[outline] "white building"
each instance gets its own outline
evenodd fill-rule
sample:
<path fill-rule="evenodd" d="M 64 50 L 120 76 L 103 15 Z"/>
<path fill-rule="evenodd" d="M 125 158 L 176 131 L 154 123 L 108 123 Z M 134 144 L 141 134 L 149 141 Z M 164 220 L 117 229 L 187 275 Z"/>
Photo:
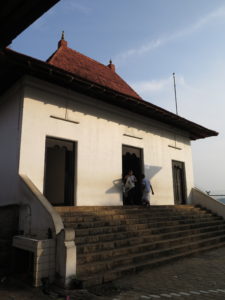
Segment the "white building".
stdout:
<path fill-rule="evenodd" d="M 60 40 L 58 49 L 46 63 L 8 50 L 2 51 L 5 71 L 3 82 L 1 97 L 1 125 L 0 130 L 1 140 L 5 142 L 1 147 L 1 167 L 0 198 L 1 204 L 20 203 L 20 196 L 16 188 L 19 174 L 25 174 L 47 198 L 54 205 L 123 205 L 122 199 L 121 178 L 129 169 L 133 169 L 137 177 L 143 172 L 150 178 L 155 190 L 155 195 L 152 199 L 152 204 L 160 204 L 187 203 L 191 202 L 190 192 L 193 185 L 193 178 L 191 144 L 191 140 L 218 134 L 162 109 L 143 100 L 116 74 L 114 65 L 105 66 L 67 47 L 66 40 Z M 12 69 L 17 62 L 16 74 L 12 76 Z"/>
<path fill-rule="evenodd" d="M 61 219 L 54 210 L 54 205 L 89 206 L 123 206 L 123 199 L 121 178 L 129 169 L 133 169 L 137 179 L 143 173 L 151 180 L 155 193 L 151 200 L 152 205 L 179 204 L 191 203 L 191 190 L 193 186 L 193 177 L 191 141 L 217 135 L 215 131 L 210 130 L 145 101 L 118 76 L 112 63 L 106 66 L 95 61 L 69 48 L 65 40 L 61 38 L 57 51 L 45 62 L 5 49 L 0 52 L 1 77 L 0 98 L 0 131 L 1 143 L 0 170 L 1 174 L 0 187 L 0 206 L 19 203 L 21 214 L 19 227 L 24 234 L 38 240 L 46 238 L 49 227 L 55 238 L 63 227 Z M 73 270 L 68 271 L 65 267 L 53 265 L 60 274 L 73 274 Z M 28 242 L 17 241 L 15 245 L 28 249 Z"/>

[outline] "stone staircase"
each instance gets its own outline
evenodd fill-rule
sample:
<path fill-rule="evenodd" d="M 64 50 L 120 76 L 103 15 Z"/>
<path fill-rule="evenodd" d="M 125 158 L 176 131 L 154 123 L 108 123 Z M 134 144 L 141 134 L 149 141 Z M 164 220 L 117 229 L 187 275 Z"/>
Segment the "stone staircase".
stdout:
<path fill-rule="evenodd" d="M 156 266 L 183 257 L 225 245 L 225 221 L 221 218 L 201 208 L 188 205 L 182 206 L 174 206 L 152 206 L 149 208 L 137 206 L 109 207 L 56 207 L 63 220 L 65 227 L 73 227 L 76 233 L 76 237 L 75 241 L 77 249 L 77 278 L 81 280 L 84 287 L 95 285 L 114 280 L 122 276 Z"/>

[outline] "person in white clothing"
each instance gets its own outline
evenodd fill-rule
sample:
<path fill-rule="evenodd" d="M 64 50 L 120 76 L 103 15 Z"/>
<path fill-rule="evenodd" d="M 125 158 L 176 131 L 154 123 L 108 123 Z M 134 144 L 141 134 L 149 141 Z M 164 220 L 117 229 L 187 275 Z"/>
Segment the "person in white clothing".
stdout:
<path fill-rule="evenodd" d="M 136 177 L 133 175 L 133 171 L 131 169 L 127 174 L 124 179 L 125 183 L 124 187 L 125 189 L 125 194 L 127 198 L 127 204 L 129 204 L 131 205 L 135 203 L 135 184 L 137 181 Z"/>
<path fill-rule="evenodd" d="M 145 178 L 145 174 L 142 174 L 142 183 L 141 181 L 142 187 L 142 204 L 148 206 L 150 206 L 150 193 L 151 191 L 153 196 L 154 194 L 154 192 L 151 184 L 149 180 Z"/>

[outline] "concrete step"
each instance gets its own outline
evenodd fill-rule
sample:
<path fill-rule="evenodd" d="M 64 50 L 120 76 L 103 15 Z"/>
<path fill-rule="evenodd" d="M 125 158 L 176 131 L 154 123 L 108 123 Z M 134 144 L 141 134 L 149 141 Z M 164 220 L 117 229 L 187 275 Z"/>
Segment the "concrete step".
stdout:
<path fill-rule="evenodd" d="M 95 262 L 89 262 L 79 267 L 78 268 L 77 276 L 80 277 L 85 276 L 85 274 L 95 274 L 101 272 L 106 272 L 110 270 L 113 270 L 117 268 L 124 267 L 135 264 L 145 264 L 146 261 L 153 260 L 175 255 L 181 256 L 187 252 L 195 250 L 202 248 L 207 247 L 225 242 L 225 235 L 220 235 L 222 236 L 217 236 L 212 238 L 181 244 L 161 249 L 140 252 L 138 253 L 131 253 L 128 255 L 123 255 L 111 258 L 111 259 L 102 260 Z"/>
<path fill-rule="evenodd" d="M 225 225 L 224 228 L 220 230 L 216 228 L 212 229 L 209 226 L 208 230 L 203 232 L 200 230 L 191 231 L 187 232 L 179 231 L 164 235 L 151 235 L 153 234 L 148 235 L 122 239 L 113 239 L 109 241 L 101 242 L 90 243 L 80 244 L 82 245 L 77 244 L 77 254 L 80 256 L 82 254 L 86 255 L 87 254 L 89 255 L 93 253 L 98 256 L 100 251 L 113 250 L 124 247 L 132 247 L 148 245 L 152 243 L 154 244 L 154 247 L 158 247 L 161 242 L 171 241 L 173 242 L 179 239 L 179 242 L 191 241 L 193 240 L 207 238 L 219 235 L 225 234 Z"/>
<path fill-rule="evenodd" d="M 80 265 L 101 260 L 106 260 L 120 256 L 124 256 L 132 254 L 161 249 L 169 248 L 170 247 L 180 245 L 211 238 L 215 237 L 224 236 L 225 238 L 225 230 L 220 230 L 222 231 L 218 231 L 203 233 L 201 234 L 197 233 L 193 235 L 186 236 L 179 236 L 175 238 L 164 239 L 158 240 L 142 241 L 141 240 L 139 244 L 137 240 L 132 245 L 132 240 L 127 240 L 118 242 L 104 243 L 100 245 L 98 243 L 94 245 L 86 245 L 78 247 L 78 257 L 79 259 L 78 264 Z"/>
<path fill-rule="evenodd" d="M 185 213 L 189 214 L 198 213 L 208 213 L 208 211 L 199 207 L 194 206 L 188 207 L 185 206 L 178 208 L 174 206 L 169 207 L 163 206 L 156 206 L 152 205 L 146 208 L 146 206 L 142 206 L 138 205 L 140 206 L 113 206 L 109 207 L 99 206 L 90 206 L 86 207 L 78 206 L 56 206 L 54 207 L 56 211 L 60 214 L 70 215 L 70 214 L 74 215 L 78 214 L 89 215 L 95 214 L 93 215 L 108 215 L 113 213 L 114 214 L 129 214 L 140 213 L 144 211 L 148 211 L 150 213 Z"/>
<path fill-rule="evenodd" d="M 170 226 L 164 226 L 158 227 L 150 226 L 153 224 L 141 224 L 131 225 L 111 226 L 107 226 L 95 228 L 83 229 L 76 230 L 76 236 L 78 237 L 95 236 L 100 235 L 113 234 L 131 232 L 131 231 L 135 233 L 139 234 L 139 231 L 148 231 L 150 230 L 152 234 L 161 233 L 173 232 L 174 230 L 178 230 L 191 229 L 203 227 L 213 226 L 220 225 L 224 224 L 224 221 L 220 220 L 215 221 L 201 222 L 196 223 L 182 224 L 177 224 Z"/>
<path fill-rule="evenodd" d="M 65 212 L 72 211 L 70 212 L 81 211 L 81 212 L 88 211 L 101 211 L 120 210 L 140 210 L 144 208 L 146 208 L 140 205 L 126 205 L 122 206 L 55 206 L 55 209 L 59 212 Z M 179 210 L 179 209 L 186 210 L 192 209 L 197 210 L 195 209 L 200 209 L 202 208 L 191 205 L 152 205 L 151 208 L 153 210 Z"/>
<path fill-rule="evenodd" d="M 156 223 L 167 221 L 166 222 L 170 221 L 183 220 L 181 221 L 190 220 L 200 220 L 213 219 L 217 220 L 222 219 L 222 217 L 210 215 L 188 216 L 179 215 L 175 216 L 167 216 L 169 215 L 161 216 L 149 216 L 148 214 L 144 214 L 142 215 L 135 215 L 131 217 L 129 217 L 122 215 L 110 216 L 98 218 L 93 217 L 90 219 L 91 218 L 84 219 L 80 221 L 73 217 L 62 218 L 64 223 L 68 225 L 67 226 L 71 225 L 77 228 L 99 227 L 105 224 L 109 225 L 130 224 L 153 222 Z"/>
<path fill-rule="evenodd" d="M 98 285 L 112 281 L 124 276 L 128 275 L 156 267 L 182 258 L 197 254 L 203 252 L 212 250 L 221 247 L 225 247 L 225 241 L 220 243 L 216 244 L 209 245 L 211 246 L 202 247 L 195 249 L 189 250 L 185 252 L 177 254 L 169 255 L 165 257 L 161 258 L 146 260 L 145 264 L 141 263 L 136 263 L 116 268 L 117 269 L 97 273 L 94 275 L 79 276 L 79 278 L 82 282 L 83 288 L 87 288 L 91 286 Z"/>
<path fill-rule="evenodd" d="M 94 227 L 88 228 L 88 227 L 83 229 L 81 228 L 76 227 L 76 236 L 78 237 L 90 235 L 104 234 L 120 232 L 146 230 L 144 229 L 152 230 L 152 232 L 167 232 L 167 228 L 172 230 L 176 227 L 181 226 L 188 226 L 188 228 L 194 228 L 196 224 L 197 225 L 201 227 L 202 226 L 218 225 L 223 223 L 224 221 L 219 218 L 220 219 L 214 219 L 208 218 L 210 219 L 198 220 L 184 220 L 164 222 L 158 223 L 150 222 L 142 223 L 144 222 L 134 224 L 124 223 L 119 222 L 112 225 L 107 223 L 99 224 L 97 225 L 104 225 L 102 226 Z M 74 227 L 72 226 L 67 224 L 65 224 L 65 227 Z"/>
<path fill-rule="evenodd" d="M 151 206 L 150 209 L 142 206 L 104 207 L 58 207 L 55 209 L 59 212 L 63 219 L 65 227 L 71 227 L 75 229 L 77 252 L 77 278 L 83 280 L 85 286 L 96 284 L 112 280 L 130 272 L 134 272 L 194 253 L 225 244 L 225 222 L 221 217 L 217 216 L 202 208 L 189 205 L 184 205 L 174 206 Z"/>
<path fill-rule="evenodd" d="M 188 207 L 179 208 L 175 208 L 174 206 L 167 208 L 163 206 L 159 207 L 160 206 L 152 206 L 148 208 L 141 206 L 131 206 L 109 207 L 72 207 L 55 207 L 55 210 L 62 216 L 82 216 L 86 217 L 91 216 L 95 216 L 120 215 L 127 215 L 148 213 L 151 214 L 187 214 L 207 214 L 207 211 L 200 208 Z"/>
<path fill-rule="evenodd" d="M 148 212 L 157 213 L 185 213 L 190 214 L 202 212 L 200 213 L 207 213 L 207 210 L 203 209 L 199 207 L 185 205 L 181 206 L 173 206 L 175 205 L 169 206 L 158 206 L 152 205 L 146 209 L 146 206 L 142 206 L 138 205 L 140 206 L 56 206 L 54 207 L 57 212 L 62 215 L 64 214 L 66 215 L 70 215 L 70 214 L 74 215 L 78 214 L 89 215 L 95 214 L 93 215 L 108 215 L 113 213 L 114 214 L 127 214 L 140 213 L 147 210 Z"/>
<path fill-rule="evenodd" d="M 78 214 L 74 215 L 70 213 L 61 215 L 62 218 L 65 223 L 71 223 L 73 224 L 85 222 L 86 223 L 104 221 L 121 220 L 146 219 L 150 219 L 154 221 L 159 221 L 167 219 L 168 220 L 172 220 L 190 218 L 190 219 L 197 218 L 204 218 L 213 216 L 209 213 L 200 213 L 196 214 L 178 213 L 175 214 L 171 213 L 158 213 L 148 212 L 148 210 L 146 210 L 141 213 L 123 214 L 122 213 L 113 215 L 114 214 L 106 215 L 88 215 Z"/>
<path fill-rule="evenodd" d="M 117 241 L 134 238 L 141 237 L 144 239 L 149 236 L 156 238 L 158 237 L 161 238 L 174 238 L 179 234 L 187 235 L 194 234 L 197 232 L 201 233 L 210 231 L 221 230 L 225 228 L 225 223 L 221 221 L 221 224 L 214 225 L 208 226 L 198 226 L 198 224 L 197 223 L 195 227 L 190 228 L 186 225 L 178 226 L 174 226 L 166 233 L 157 232 L 157 231 L 149 229 L 134 231 L 125 231 L 113 233 L 104 234 L 90 235 L 78 237 L 76 237 L 76 245 L 78 246 L 84 244 L 99 243 L 103 243 L 109 241 Z M 165 230 L 170 228 L 166 227 Z"/>

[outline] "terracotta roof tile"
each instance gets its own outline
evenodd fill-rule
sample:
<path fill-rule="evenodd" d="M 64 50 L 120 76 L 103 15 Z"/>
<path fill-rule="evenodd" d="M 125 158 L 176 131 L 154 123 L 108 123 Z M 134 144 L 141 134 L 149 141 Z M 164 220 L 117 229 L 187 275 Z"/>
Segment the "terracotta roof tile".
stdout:
<path fill-rule="evenodd" d="M 115 72 L 115 66 L 111 63 L 107 66 L 102 64 L 74 50 L 68 47 L 67 46 L 67 42 L 63 40 L 59 41 L 59 46 L 57 50 L 46 62 L 50 64 L 60 68 L 84 79 L 88 80 L 92 82 L 111 89 L 126 95 L 134 97 L 141 100 L 143 99 Z"/>

